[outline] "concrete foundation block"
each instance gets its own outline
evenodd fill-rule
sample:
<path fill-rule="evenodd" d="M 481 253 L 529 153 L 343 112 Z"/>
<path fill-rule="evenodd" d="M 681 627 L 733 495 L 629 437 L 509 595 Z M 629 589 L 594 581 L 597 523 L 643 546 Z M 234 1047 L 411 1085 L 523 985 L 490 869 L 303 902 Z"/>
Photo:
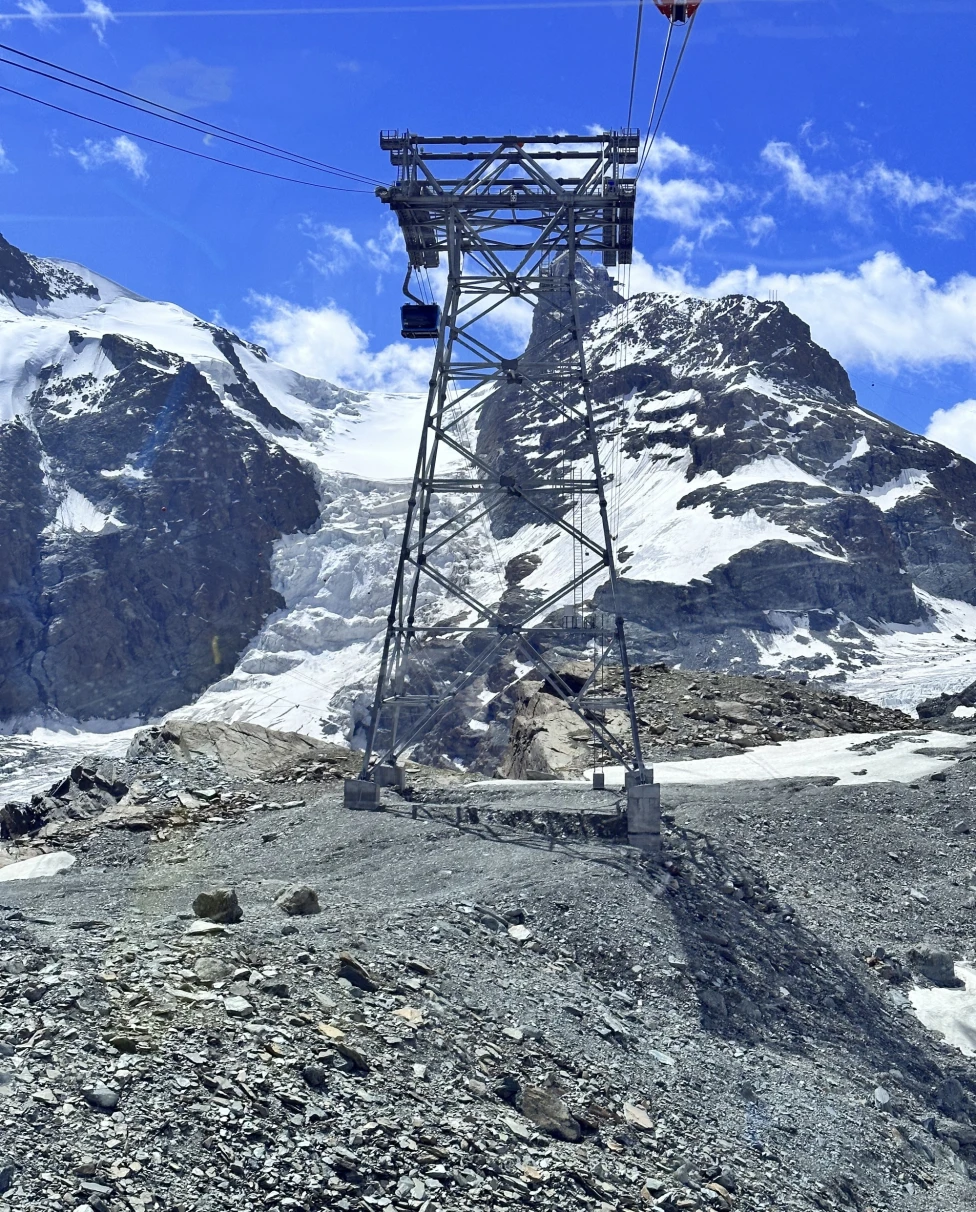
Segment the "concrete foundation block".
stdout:
<path fill-rule="evenodd" d="M 384 764 L 374 767 L 371 773 L 373 781 L 380 787 L 392 787 L 398 790 L 404 790 L 406 785 L 405 778 L 405 769 L 401 766 L 394 766 Z"/>
<path fill-rule="evenodd" d="M 641 850 L 646 856 L 657 856 L 661 852 L 661 815 L 660 784 L 646 783 L 633 785 L 627 789 L 627 824 L 629 844 Z"/>
<path fill-rule="evenodd" d="M 377 811 L 381 809 L 381 786 L 373 780 L 363 780 L 356 778 L 346 778 L 344 782 L 344 807 L 351 810 L 368 810 Z"/>
<path fill-rule="evenodd" d="M 641 785 L 640 778 L 640 772 L 633 770 L 626 770 L 624 776 L 624 788 L 629 791 L 631 787 L 637 786 Z M 643 773 L 646 783 L 653 784 L 653 769 L 646 766 Z"/>

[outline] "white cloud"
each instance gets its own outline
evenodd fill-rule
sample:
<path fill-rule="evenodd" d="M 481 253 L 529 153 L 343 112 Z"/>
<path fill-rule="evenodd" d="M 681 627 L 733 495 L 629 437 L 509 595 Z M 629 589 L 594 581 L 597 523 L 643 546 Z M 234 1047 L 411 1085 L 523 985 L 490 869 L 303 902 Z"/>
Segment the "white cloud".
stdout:
<path fill-rule="evenodd" d="M 105 30 L 108 23 L 117 20 L 116 16 L 103 0 L 83 0 L 85 13 L 89 18 L 91 26 L 99 41 L 103 43 Z"/>
<path fill-rule="evenodd" d="M 147 156 L 133 139 L 125 135 L 120 135 L 113 140 L 99 141 L 86 139 L 81 149 L 69 149 L 71 154 L 85 170 L 90 170 L 109 164 L 117 164 L 128 170 L 132 175 L 141 180 L 148 179 L 147 164 Z"/>
<path fill-rule="evenodd" d="M 484 316 L 472 330 L 481 340 L 490 343 L 503 356 L 517 356 L 522 353 L 530 337 L 535 309 L 523 299 L 508 298 Z"/>
<path fill-rule="evenodd" d="M 0 174 L 9 174 L 17 171 L 16 164 L 15 166 L 8 156 L 5 147 L 0 142 Z"/>
<path fill-rule="evenodd" d="M 812 171 L 796 150 L 789 143 L 772 141 L 761 152 L 763 161 L 781 174 L 789 193 L 805 202 L 825 209 L 841 211 L 854 221 L 865 222 L 871 218 L 870 202 L 879 199 L 901 209 L 923 212 L 922 219 L 929 230 L 946 235 L 956 235 L 962 220 L 976 215 L 976 183 L 965 183 L 956 187 L 914 176 L 878 161 L 859 169 L 818 174 Z"/>
<path fill-rule="evenodd" d="M 182 110 L 189 110 L 228 101 L 232 94 L 233 68 L 207 65 L 194 58 L 178 58 L 142 67 L 133 78 L 135 91 L 162 105 Z"/>
<path fill-rule="evenodd" d="M 754 246 L 773 233 L 777 226 L 775 219 L 767 214 L 757 214 L 746 219 L 743 224 L 749 243 Z"/>
<path fill-rule="evenodd" d="M 309 261 L 320 273 L 327 275 L 345 270 L 361 255 L 362 249 L 349 229 L 323 224 L 315 230 L 315 236 L 320 249 L 309 254 Z"/>
<path fill-rule="evenodd" d="M 705 172 L 711 167 L 710 162 L 693 151 L 689 147 L 678 142 L 665 134 L 659 134 L 649 150 L 646 161 L 646 166 L 652 173 L 658 173 L 674 167 L 679 167 L 689 171 Z"/>
<path fill-rule="evenodd" d="M 31 18 L 32 22 L 39 28 L 49 28 L 52 23 L 53 12 L 44 0 L 18 0 L 18 7 Z"/>
<path fill-rule="evenodd" d="M 645 173 L 641 178 L 638 187 L 637 219 L 651 218 L 672 223 L 684 231 L 697 233 L 699 238 L 705 238 L 730 225 L 726 216 L 718 211 L 719 204 L 734 199 L 739 191 L 713 177 L 703 176 L 711 167 L 708 161 L 694 153 L 690 148 L 665 135 L 660 135 L 653 144 L 647 157 Z M 681 170 L 682 176 L 666 176 L 671 169 Z"/>
<path fill-rule="evenodd" d="M 726 272 L 707 284 L 694 283 L 677 269 L 653 267 L 637 254 L 631 273 L 632 291 L 648 290 L 711 298 L 738 292 L 764 299 L 772 292 L 810 325 L 814 338 L 845 364 L 871 366 L 881 370 L 918 369 L 949 363 L 976 364 L 976 276 L 962 273 L 940 285 L 927 273 L 909 268 L 894 253 L 880 252 L 850 273 L 830 270 L 807 274 L 761 273 L 754 267 Z"/>
<path fill-rule="evenodd" d="M 947 409 L 936 410 L 932 415 L 925 436 L 944 445 L 971 460 L 976 461 L 976 399 L 967 399 Z"/>
<path fill-rule="evenodd" d="M 708 215 L 708 211 L 727 196 L 727 187 L 716 180 L 702 182 L 689 178 L 671 178 L 664 180 L 654 175 L 641 178 L 638 187 L 638 218 L 652 218 L 669 222 L 683 228 L 698 230 L 708 234 L 729 222 L 722 216 Z"/>
<path fill-rule="evenodd" d="M 785 142 L 771 141 L 762 149 L 761 156 L 764 162 L 781 173 L 789 191 L 807 202 L 822 205 L 829 205 L 837 202 L 846 203 L 847 198 L 842 187 L 847 178 L 846 174 L 829 174 L 817 176 L 808 170 L 805 162 L 791 145 Z"/>
<path fill-rule="evenodd" d="M 376 237 L 372 237 L 360 243 L 349 228 L 341 227 L 326 223 L 318 224 L 306 219 L 303 225 L 303 231 L 315 241 L 316 249 L 308 254 L 310 263 L 325 276 L 345 271 L 355 265 L 367 265 L 378 272 L 386 273 L 402 260 L 403 247 L 398 224 L 390 217 Z"/>
<path fill-rule="evenodd" d="M 369 349 L 369 337 L 345 311 L 333 304 L 318 308 L 303 308 L 276 297 L 256 296 L 251 300 L 262 309 L 250 325 L 253 335 L 281 363 L 306 375 L 323 378 L 342 385 L 363 390 L 386 390 L 398 392 L 425 392 L 430 375 L 434 343 L 393 343 L 374 352 Z"/>

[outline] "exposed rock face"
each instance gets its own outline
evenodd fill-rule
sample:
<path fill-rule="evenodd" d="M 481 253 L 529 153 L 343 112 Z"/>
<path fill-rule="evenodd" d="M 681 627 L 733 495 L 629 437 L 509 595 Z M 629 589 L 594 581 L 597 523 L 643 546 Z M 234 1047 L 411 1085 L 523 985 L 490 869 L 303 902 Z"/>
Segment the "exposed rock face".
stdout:
<path fill-rule="evenodd" d="M 917 715 L 927 726 L 967 733 L 976 732 L 976 682 L 972 682 L 956 693 L 944 693 L 922 701 L 917 706 Z"/>
<path fill-rule="evenodd" d="M 715 757 L 778 742 L 848 734 L 918 729 L 918 723 L 906 714 L 810 684 L 799 684 L 779 678 L 747 677 L 702 671 L 694 672 L 657 666 L 635 668 L 632 673 L 643 754 L 649 762 L 685 757 Z M 598 761 L 587 725 L 558 699 L 547 684 L 528 675 L 512 691 L 515 707 L 510 727 L 510 740 L 498 770 L 503 776 L 522 779 L 577 777 Z M 610 711 L 607 720 L 609 729 L 626 745 L 628 722 L 622 711 Z"/>
<path fill-rule="evenodd" d="M 248 723 L 230 724 L 216 721 L 200 722 L 174 719 L 137 733 L 129 748 L 129 756 L 134 759 L 141 755 L 160 753 L 185 761 L 212 761 L 229 774 L 247 777 L 255 777 L 276 770 L 281 766 L 327 759 L 334 756 L 337 748 L 297 733 L 276 731 Z"/>
<path fill-rule="evenodd" d="M 735 295 L 710 302 L 643 293 L 623 307 L 604 272 L 579 266 L 585 303 L 584 331 L 606 467 L 617 474 L 622 496 L 611 504 L 623 581 L 621 602 L 639 658 L 667 657 L 691 667 L 757 669 L 772 650 L 779 668 L 841 678 L 875 660 L 876 638 L 891 624 L 933 628 L 938 618 L 933 596 L 976 605 L 976 537 L 972 523 L 976 465 L 859 407 L 844 368 L 811 340 L 809 327 L 784 306 Z M 564 451 L 583 469 L 583 435 L 570 433 L 545 395 L 506 385 L 488 400 L 480 424 L 479 451 L 516 478 L 550 473 Z M 554 581 L 556 542 L 524 528 L 531 519 L 524 504 L 514 500 L 494 529 L 504 555 L 542 556 L 542 567 L 523 578 L 521 592 L 538 592 Z M 545 330 L 545 315 L 539 317 L 529 348 Z M 596 592 L 597 603 L 609 608 L 606 592 Z"/>
<path fill-rule="evenodd" d="M 239 338 L 198 322 L 200 346 L 212 341 L 215 372 L 206 375 L 187 358 L 122 332 L 107 332 L 99 304 L 131 300 L 113 284 L 91 282 L 64 266 L 28 256 L 0 241 L 0 290 L 14 345 L 24 335 L 19 367 L 15 348 L 2 374 L 11 399 L 0 420 L 0 720 L 54 710 L 79 719 L 148 716 L 175 708 L 233 669 L 238 656 L 267 616 L 285 604 L 271 584 L 271 546 L 281 535 L 309 528 L 318 520 L 318 494 L 311 472 L 275 440 L 275 434 L 298 426 L 264 397 L 241 363 Z M 265 357 L 256 347 L 246 347 L 251 360 Z"/>

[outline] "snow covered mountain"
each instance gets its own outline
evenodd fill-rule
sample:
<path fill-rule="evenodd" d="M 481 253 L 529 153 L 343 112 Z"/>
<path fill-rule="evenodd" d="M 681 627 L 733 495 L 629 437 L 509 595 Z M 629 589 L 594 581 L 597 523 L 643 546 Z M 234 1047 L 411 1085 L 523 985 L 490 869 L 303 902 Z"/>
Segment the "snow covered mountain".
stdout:
<path fill-rule="evenodd" d="M 310 579 L 320 596 L 314 635 L 301 656 L 374 631 L 352 604 L 347 575 L 324 589 L 318 581 L 330 568 L 307 551 L 308 538 L 326 519 L 340 548 L 351 545 L 328 462 L 350 466 L 347 435 L 362 423 L 365 397 L 274 365 L 263 350 L 170 304 L 150 302 L 79 266 L 29 256 L 0 239 L 0 720 L 11 726 L 61 717 L 119 722 L 158 716 L 192 701 L 205 688 L 232 674 L 250 642 L 290 605 L 280 590 L 292 580 L 299 598 Z M 244 665 L 264 679 L 289 667 L 273 631 Z M 274 716 L 279 693 L 251 686 L 246 712 Z M 370 518 L 377 508 L 366 481 L 352 489 L 353 512 Z M 337 634 L 327 606 L 337 595 L 348 616 Z M 385 418 L 413 401 L 372 399 Z M 321 715 L 336 685 L 330 681 L 315 691 Z M 387 525 L 382 502 L 374 524 L 382 542 Z M 359 591 L 369 599 L 372 576 L 367 568 Z M 301 632 L 299 616 L 291 614 L 287 626 Z M 395 491 L 384 483 L 383 502 Z"/>
<path fill-rule="evenodd" d="M 616 474 L 610 504 L 623 580 L 623 613 L 633 624 L 634 655 L 699 668 L 783 672 L 841 681 L 854 693 L 908 707 L 949 682 L 957 688 L 969 681 L 976 655 L 976 466 L 947 449 L 861 409 L 843 367 L 812 341 L 808 326 L 783 305 L 732 295 L 713 302 L 642 293 L 624 305 L 601 269 L 586 274 L 587 347 L 602 431 L 604 464 Z M 557 415 L 510 386 L 491 397 L 482 415 L 480 451 L 517 475 L 548 467 Z M 534 568 L 521 583 L 529 591 L 555 584 L 571 557 L 568 542 L 514 514 L 499 541 L 501 560 L 520 552 Z"/>
<path fill-rule="evenodd" d="M 11 729 L 37 720 L 136 721 L 174 711 L 200 718 L 241 719 L 347 738 L 366 717 L 423 406 L 420 397 L 350 391 L 288 371 L 258 347 L 171 304 L 149 301 L 76 265 L 32 257 L 0 241 L 0 723 Z M 600 270 L 588 275 L 585 316 L 625 595 L 637 657 L 740 672 L 768 669 L 844 681 L 853 693 L 900 706 L 969 684 L 976 661 L 976 465 L 859 408 L 845 373 L 785 307 L 736 296 L 710 302 L 642 294 L 623 305 Z M 508 592 L 542 589 L 560 579 L 571 556 L 558 532 L 514 514 L 455 554 L 454 575 Z M 526 472 L 552 458 L 550 417 L 512 386 L 485 401 L 478 448 L 500 468 Z M 486 695 L 470 725 L 483 734 L 500 708 Z"/>

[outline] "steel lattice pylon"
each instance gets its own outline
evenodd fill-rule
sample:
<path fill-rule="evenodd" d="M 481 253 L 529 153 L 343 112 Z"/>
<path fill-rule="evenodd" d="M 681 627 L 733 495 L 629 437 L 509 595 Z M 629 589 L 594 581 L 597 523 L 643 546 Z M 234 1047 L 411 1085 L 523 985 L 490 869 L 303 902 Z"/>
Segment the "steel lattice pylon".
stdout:
<path fill-rule="evenodd" d="M 630 263 L 636 182 L 624 178 L 624 168 L 637 162 L 639 136 L 627 131 L 584 136 L 422 137 L 385 132 L 380 139 L 398 173 L 395 185 L 376 192 L 398 218 L 412 270 L 435 269 L 446 261 L 447 279 L 423 431 L 410 497 L 361 777 L 367 780 L 375 764 L 391 763 L 423 737 L 455 698 L 507 650 L 541 670 L 552 690 L 585 722 L 610 758 L 634 771 L 637 784 L 652 778 L 643 765 L 622 619 L 617 608 L 617 578 L 590 383 L 582 340 L 577 268 L 586 254 L 600 253 L 603 264 Z M 535 518 L 565 534 L 579 554 L 569 580 L 547 588 L 515 615 L 479 598 L 470 584 L 451 577 L 443 553 L 513 498 Z M 478 451 L 468 431 L 488 395 L 508 384 L 543 404 L 572 449 L 574 469 L 553 460 L 533 474 L 516 475 Z M 503 303 L 514 298 L 546 311 L 522 357 L 508 358 L 495 351 L 490 319 Z M 572 684 L 551 665 L 546 650 L 567 622 L 591 630 L 594 646 L 593 672 L 581 686 Z M 463 665 L 435 685 L 425 672 L 424 651 L 433 638 L 457 637 Z M 460 614 L 426 620 L 417 602 L 426 579 L 456 603 Z M 582 589 L 599 577 L 613 606 L 601 625 L 601 611 L 581 613 Z M 605 712 L 612 705 L 629 715 L 629 741 L 622 741 L 608 728 Z M 623 691 L 611 701 L 599 688 L 609 666 L 617 667 Z M 441 512 L 432 520 L 432 497 Z"/>

